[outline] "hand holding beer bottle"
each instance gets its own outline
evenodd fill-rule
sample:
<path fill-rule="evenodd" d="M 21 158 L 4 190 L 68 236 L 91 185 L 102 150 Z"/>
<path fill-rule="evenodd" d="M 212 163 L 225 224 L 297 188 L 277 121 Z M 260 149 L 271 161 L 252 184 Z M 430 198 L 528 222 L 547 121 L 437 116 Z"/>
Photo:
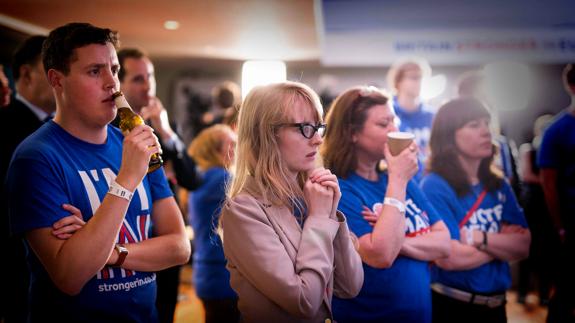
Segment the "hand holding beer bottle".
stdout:
<path fill-rule="evenodd" d="M 120 117 L 119 127 L 125 135 L 138 125 L 144 124 L 144 121 L 142 117 L 133 111 L 121 91 L 118 91 L 112 95 L 112 99 L 113 98 L 118 109 L 118 113 Z M 161 157 L 159 153 L 154 153 L 151 157 L 148 169 L 148 173 L 149 173 L 157 169 L 161 166 L 163 162 Z"/>

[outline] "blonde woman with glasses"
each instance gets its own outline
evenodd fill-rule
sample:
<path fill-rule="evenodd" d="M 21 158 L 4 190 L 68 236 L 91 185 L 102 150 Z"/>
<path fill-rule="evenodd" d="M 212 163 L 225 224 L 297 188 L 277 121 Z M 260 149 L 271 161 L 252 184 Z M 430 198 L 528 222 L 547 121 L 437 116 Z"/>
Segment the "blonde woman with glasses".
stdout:
<path fill-rule="evenodd" d="M 317 94 L 306 85 L 293 82 L 283 82 L 253 89 L 246 98 L 240 110 L 238 125 L 238 139 L 236 155 L 236 173 L 229 188 L 227 201 L 222 213 L 224 250 L 231 276 L 231 285 L 238 295 L 242 322 L 328 322 L 332 320 L 331 299 L 333 294 L 343 298 L 355 297 L 364 281 L 361 261 L 354 245 L 353 235 L 349 232 L 344 215 L 337 210 L 340 194 L 337 178 L 328 170 L 317 166 L 317 152 L 327 125 L 322 123 L 322 108 Z"/>

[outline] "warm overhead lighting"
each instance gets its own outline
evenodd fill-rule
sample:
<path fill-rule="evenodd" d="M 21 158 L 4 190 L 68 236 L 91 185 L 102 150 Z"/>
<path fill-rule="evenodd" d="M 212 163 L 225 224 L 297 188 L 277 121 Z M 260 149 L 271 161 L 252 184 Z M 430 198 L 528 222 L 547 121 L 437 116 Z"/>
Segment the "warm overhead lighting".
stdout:
<path fill-rule="evenodd" d="M 169 20 L 164 22 L 164 28 L 168 30 L 175 30 L 179 28 L 180 24 L 178 21 L 173 20 Z"/>
<path fill-rule="evenodd" d="M 439 74 L 440 75 L 435 75 L 431 77 L 423 77 L 422 83 L 421 96 L 424 101 L 430 100 L 440 95 L 445 91 L 446 87 L 447 80 L 445 75 Z"/>
<path fill-rule="evenodd" d="M 282 61 L 247 61 L 243 63 L 242 72 L 242 96 L 244 99 L 251 89 L 256 86 L 285 81 L 286 79 L 286 64 Z"/>
<path fill-rule="evenodd" d="M 498 110 L 518 110 L 525 109 L 528 105 L 532 94 L 533 86 L 533 79 L 530 67 L 522 63 L 509 61 L 487 63 L 484 67 L 486 92 L 490 103 Z"/>

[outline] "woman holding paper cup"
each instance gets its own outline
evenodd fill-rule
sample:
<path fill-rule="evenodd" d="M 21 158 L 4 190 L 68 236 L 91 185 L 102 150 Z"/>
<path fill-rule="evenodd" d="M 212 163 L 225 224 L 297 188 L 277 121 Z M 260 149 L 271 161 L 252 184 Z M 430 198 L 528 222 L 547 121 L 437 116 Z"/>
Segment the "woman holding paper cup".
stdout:
<path fill-rule="evenodd" d="M 338 178 L 342 195 L 338 208 L 346 214 L 350 228 L 359 238 L 359 251 L 364 266 L 364 283 L 359 295 L 353 299 L 347 300 L 335 298 L 333 302 L 334 317 L 339 322 L 429 322 L 431 318 L 431 299 L 429 262 L 449 255 L 449 232 L 412 178 L 417 171 L 417 145 L 404 134 L 395 134 L 388 138 L 388 133 L 397 132 L 396 117 L 385 94 L 373 87 L 356 87 L 348 90 L 336 98 L 330 109 L 326 120 L 329 125 L 321 153 L 325 164 Z M 387 166 L 386 171 L 380 171 L 377 166 L 383 158 Z M 396 154 L 391 153 L 391 146 Z"/>
<path fill-rule="evenodd" d="M 505 293 L 512 283 L 508 262 L 522 259 L 528 256 L 530 236 L 526 221 L 510 186 L 493 168 L 494 148 L 489 127 L 490 115 L 484 105 L 476 99 L 455 99 L 443 105 L 435 116 L 430 142 L 431 154 L 428 167 L 431 172 L 421 183 L 422 188 L 435 208 L 440 210 L 451 234 L 451 253 L 448 258 L 437 260 L 434 268 L 433 301 L 433 322 L 465 321 L 470 322 L 506 322 Z"/>

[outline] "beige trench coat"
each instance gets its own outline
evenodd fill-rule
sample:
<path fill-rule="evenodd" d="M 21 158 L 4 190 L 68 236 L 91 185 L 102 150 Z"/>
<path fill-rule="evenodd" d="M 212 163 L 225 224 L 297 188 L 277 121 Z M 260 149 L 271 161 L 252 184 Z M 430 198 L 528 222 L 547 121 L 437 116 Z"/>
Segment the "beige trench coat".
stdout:
<path fill-rule="evenodd" d="M 291 210 L 284 207 L 267 205 L 248 193 L 242 193 L 225 205 L 222 211 L 223 238 L 224 250 L 231 276 L 231 285 L 239 297 L 238 305 L 244 322 L 325 322 L 332 319 L 331 308 L 332 294 L 342 298 L 352 298 L 358 294 L 363 284 L 363 273 L 362 262 L 353 244 L 355 237 L 348 229 L 345 217 L 341 212 L 335 212 L 329 218 L 307 217 L 302 230 Z"/>

